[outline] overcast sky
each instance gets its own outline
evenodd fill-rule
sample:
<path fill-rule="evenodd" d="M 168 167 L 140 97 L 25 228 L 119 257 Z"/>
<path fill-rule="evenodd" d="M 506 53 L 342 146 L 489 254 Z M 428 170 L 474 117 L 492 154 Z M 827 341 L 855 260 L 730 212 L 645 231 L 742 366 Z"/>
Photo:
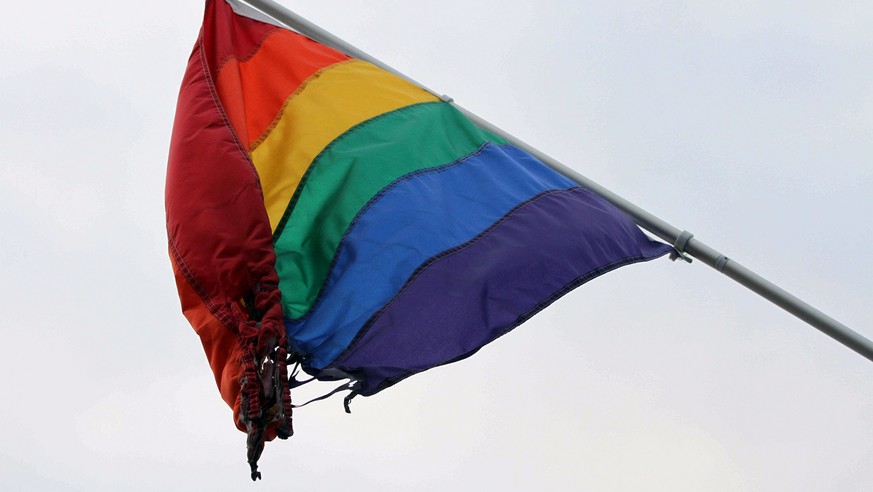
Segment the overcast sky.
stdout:
<path fill-rule="evenodd" d="M 230 410 L 222 403 L 198 339 L 181 314 L 166 249 L 163 191 L 167 152 L 179 84 L 202 18 L 202 1 L 74 2 L 48 1 L 5 4 L 0 23 L 0 297 L 4 298 L 0 361 L 4 395 L 0 409 L 0 489 L 65 491 L 414 490 L 868 491 L 873 483 L 873 364 L 699 263 L 688 265 L 662 260 L 621 269 L 583 286 L 468 360 L 416 376 L 371 398 L 357 398 L 347 416 L 338 398 L 297 410 L 292 440 L 268 444 L 261 465 L 265 480 L 251 485 L 245 457 L 245 435 L 233 428 Z M 650 211 L 786 288 L 868 337 L 873 336 L 873 231 L 873 8 L 861 1 L 459 1 L 284 1 L 285 5 Z M 306 396 L 326 390 L 306 387 Z"/>

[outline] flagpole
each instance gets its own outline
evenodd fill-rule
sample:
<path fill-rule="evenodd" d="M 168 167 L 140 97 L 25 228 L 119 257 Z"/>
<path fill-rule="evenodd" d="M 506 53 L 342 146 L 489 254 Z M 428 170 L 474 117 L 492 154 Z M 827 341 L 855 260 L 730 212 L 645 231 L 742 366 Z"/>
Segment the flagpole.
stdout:
<path fill-rule="evenodd" d="M 407 80 L 452 104 L 476 125 L 502 137 L 512 144 L 529 153 L 551 168 L 575 181 L 580 185 L 601 196 L 629 216 L 637 225 L 674 246 L 678 256 L 690 262 L 686 254 L 703 262 L 753 291 L 873 362 L 873 342 L 805 302 L 695 238 L 689 233 L 673 226 L 509 134 L 487 121 L 454 103 L 452 99 L 434 91 L 388 66 L 380 61 L 271 0 L 226 0 L 236 9 L 248 5 L 284 25 L 316 41 L 334 48 L 352 57 L 368 62 Z"/>

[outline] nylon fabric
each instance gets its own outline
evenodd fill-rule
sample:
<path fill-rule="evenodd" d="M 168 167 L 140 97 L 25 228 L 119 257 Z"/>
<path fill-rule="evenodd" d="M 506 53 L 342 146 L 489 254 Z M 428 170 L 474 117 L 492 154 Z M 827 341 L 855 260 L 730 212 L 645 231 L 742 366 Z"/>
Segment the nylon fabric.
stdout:
<path fill-rule="evenodd" d="M 240 363 L 243 353 L 237 334 L 218 319 L 209 309 L 182 273 L 171 254 L 171 262 L 176 280 L 183 314 L 199 337 L 222 398 L 233 411 L 234 416 L 239 415 L 241 402 L 240 395 L 240 378 L 244 370 Z M 238 419 L 234 418 L 238 430 L 246 431 Z"/>
<path fill-rule="evenodd" d="M 350 348 L 331 366 L 359 378 L 361 395 L 371 395 L 412 374 L 469 356 L 483 346 L 520 324 L 567 292 L 589 280 L 621 266 L 658 257 L 672 251 L 670 246 L 649 240 L 629 219 L 603 200 L 587 190 L 575 189 L 547 192 L 520 206 L 481 236 L 430 259 L 415 272 L 399 294 L 372 318 Z"/>
<path fill-rule="evenodd" d="M 276 229 L 305 171 L 316 156 L 332 141 L 352 127 L 369 119 L 405 106 L 423 102 L 436 101 L 436 97 L 402 79 L 365 62 L 355 60 L 335 65 L 312 78 L 288 100 L 278 121 L 264 141 L 250 153 L 260 177 L 266 207 L 272 229 Z"/>
<path fill-rule="evenodd" d="M 319 302 L 309 316 L 299 321 L 286 320 L 289 339 L 312 358 L 307 364 L 309 368 L 317 370 L 325 367 L 344 351 L 368 319 L 397 293 L 417 267 L 434 255 L 473 238 L 519 204 L 547 190 L 571 188 L 574 182 L 544 166 L 537 160 L 515 147 L 486 144 L 479 150 L 452 164 L 424 170 L 405 177 L 393 184 L 375 199 L 358 217 L 341 244 L 334 267 Z"/>
<path fill-rule="evenodd" d="M 321 70 L 332 65 L 349 59 L 346 55 L 311 40 L 301 35 L 282 29 L 276 29 L 270 33 L 248 59 L 231 59 L 223 64 L 216 79 L 216 88 L 226 112 L 236 132 L 249 151 L 274 123 L 287 99 L 308 79 Z"/>
<path fill-rule="evenodd" d="M 485 142 L 503 143 L 502 139 L 479 130 L 450 105 L 441 101 L 410 106 L 377 117 L 353 128 L 333 142 L 312 163 L 298 189 L 279 227 L 274 243 L 286 317 L 298 318 L 308 312 L 323 284 L 339 243 L 355 216 L 380 190 L 407 173 L 426 168 L 448 164 L 477 150 Z"/>
<path fill-rule="evenodd" d="M 202 33 L 189 60 L 180 91 L 170 146 L 165 193 L 167 229 L 171 259 L 178 268 L 177 285 L 183 305 L 194 320 L 192 324 L 199 334 L 211 340 L 207 351 L 217 379 L 220 371 L 222 397 L 233 407 L 235 424 L 242 429 L 240 406 L 235 403 L 241 388 L 226 377 L 236 376 L 241 352 L 254 350 L 259 356 L 274 343 L 284 344 L 285 337 L 271 231 L 255 169 L 228 122 L 215 92 L 210 68 L 218 65 L 218 60 L 209 57 L 232 55 L 227 40 L 242 39 L 242 45 L 255 38 L 243 28 L 249 23 L 244 18 L 236 22 L 229 6 L 222 0 L 207 3 Z M 264 430 L 263 436 L 269 440 L 275 435 L 275 425 Z M 235 337 L 235 341 L 215 325 L 216 319 Z M 249 299 L 248 308 L 240 305 L 243 298 Z M 202 305 L 192 300 L 191 288 Z M 201 312 L 204 306 L 215 320 Z M 257 319 L 252 319 L 249 313 L 257 313 Z M 257 25 L 252 32 L 262 32 Z"/>
<path fill-rule="evenodd" d="M 259 478 L 257 463 L 266 441 L 293 435 L 288 362 L 299 362 L 311 376 L 323 380 L 351 379 L 349 398 L 356 394 L 372 395 L 414 373 L 469 356 L 580 284 L 623 265 L 652 259 L 670 252 L 672 247 L 651 240 L 616 208 L 500 138 L 476 127 L 451 105 L 395 75 L 279 27 L 245 17 L 261 17 L 241 2 L 220 0 L 207 0 L 203 24 L 180 89 L 167 170 L 166 198 L 169 250 L 183 312 L 200 338 L 222 398 L 232 408 L 235 426 L 247 433 L 247 458 L 253 479 Z"/>
<path fill-rule="evenodd" d="M 230 6 L 223 0 L 211 0 L 207 2 L 205 21 L 202 26 L 201 35 L 204 41 L 204 48 L 210 76 L 215 80 L 222 65 L 232 59 L 246 59 L 251 55 L 269 34 L 277 30 L 277 27 L 256 21 L 245 17 L 234 15 Z"/>
<path fill-rule="evenodd" d="M 261 275 L 266 275 L 273 270 L 274 258 L 270 232 L 265 219 L 257 175 L 226 125 L 211 93 L 198 49 L 191 58 L 179 99 L 170 150 L 166 189 L 167 223 L 170 241 L 178 256 L 176 260 L 186 273 L 192 284 L 203 289 L 200 293 L 222 321 L 232 325 L 234 321 L 228 306 L 242 297 Z"/>

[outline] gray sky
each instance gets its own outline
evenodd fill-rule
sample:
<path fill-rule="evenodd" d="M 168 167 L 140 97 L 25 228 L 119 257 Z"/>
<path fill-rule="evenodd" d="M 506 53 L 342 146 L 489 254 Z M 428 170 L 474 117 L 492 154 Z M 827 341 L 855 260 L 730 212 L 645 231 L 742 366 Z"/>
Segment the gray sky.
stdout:
<path fill-rule="evenodd" d="M 585 285 L 468 360 L 416 376 L 372 398 L 357 398 L 346 416 L 338 399 L 297 410 L 292 440 L 268 444 L 261 466 L 265 481 L 249 484 L 244 435 L 232 427 L 230 411 L 220 399 L 198 339 L 180 313 L 166 249 L 162 187 L 176 95 L 200 23 L 203 2 L 46 2 L 7 4 L 0 23 L 0 294 L 5 299 L 0 362 L 5 391 L 0 434 L 0 490 L 363 490 L 660 490 L 861 491 L 873 484 L 873 364 L 702 265 L 661 261 L 625 268 Z M 867 336 L 873 336 L 873 262 L 870 258 L 873 166 L 873 14 L 867 2 L 441 1 L 284 1 L 289 7 L 638 204 L 774 281 Z"/>

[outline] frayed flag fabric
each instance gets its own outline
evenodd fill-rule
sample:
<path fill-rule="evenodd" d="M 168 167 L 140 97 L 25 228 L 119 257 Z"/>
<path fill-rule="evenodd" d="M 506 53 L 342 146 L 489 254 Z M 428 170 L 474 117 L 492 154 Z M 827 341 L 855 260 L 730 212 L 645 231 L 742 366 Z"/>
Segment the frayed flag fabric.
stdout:
<path fill-rule="evenodd" d="M 248 433 L 253 479 L 264 441 L 292 435 L 288 364 L 299 362 L 306 372 L 322 380 L 350 379 L 355 393 L 370 396 L 413 374 L 466 357 L 517 326 L 573 288 L 617 267 L 660 257 L 673 248 L 651 240 L 615 207 L 496 135 L 475 126 L 451 104 L 397 76 L 282 27 L 240 14 L 225 0 L 207 1 L 203 25 L 182 82 L 170 150 L 166 189 L 169 247 L 183 312 L 200 337 L 223 399 L 233 410 L 236 427 Z"/>

